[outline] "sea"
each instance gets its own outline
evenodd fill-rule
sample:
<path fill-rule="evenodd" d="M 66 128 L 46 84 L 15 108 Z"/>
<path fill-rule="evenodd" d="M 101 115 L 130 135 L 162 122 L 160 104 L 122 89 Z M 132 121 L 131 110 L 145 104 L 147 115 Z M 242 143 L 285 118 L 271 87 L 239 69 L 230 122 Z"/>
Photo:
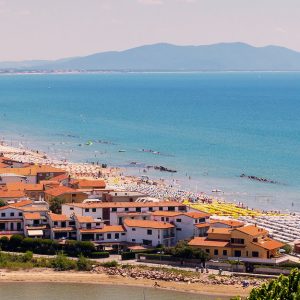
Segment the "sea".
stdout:
<path fill-rule="evenodd" d="M 52 283 L 0 283 L 0 294 L 1 300 L 37 300 L 41 299 L 46 300 L 70 300 L 68 299 L 77 300 L 85 299 L 102 300 L 151 300 L 155 299 L 166 300 L 182 300 L 186 299 L 195 300 L 221 300 L 230 299 L 227 297 L 213 296 L 171 291 L 151 288 L 132 287 L 126 286 L 121 286 L 89 284 Z M 122 291 L 122 295 L 120 297 L 120 290 Z"/>
<path fill-rule="evenodd" d="M 164 178 L 179 189 L 188 189 L 200 193 L 216 194 L 212 190 L 219 190 L 218 197 L 235 202 L 242 202 L 253 208 L 277 210 L 300 211 L 300 73 L 274 72 L 176 73 L 125 73 L 36 74 L 22 75 L 13 74 L 0 76 L 0 138 L 10 145 L 42 150 L 48 153 L 51 157 L 81 162 L 103 163 L 126 168 L 128 174 L 145 175 L 155 178 Z M 178 172 L 172 173 L 153 170 L 146 173 L 142 171 L 148 166 L 163 166 Z M 271 183 L 250 179 L 247 176 L 253 176 L 275 182 Z M 247 177 L 239 177 L 244 173 Z"/>

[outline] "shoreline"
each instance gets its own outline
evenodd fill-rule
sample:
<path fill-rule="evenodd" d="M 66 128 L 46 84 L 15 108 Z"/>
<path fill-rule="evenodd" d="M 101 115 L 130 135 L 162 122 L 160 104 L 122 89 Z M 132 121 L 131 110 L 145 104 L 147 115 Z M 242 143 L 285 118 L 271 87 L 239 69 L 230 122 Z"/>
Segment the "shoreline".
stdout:
<path fill-rule="evenodd" d="M 239 285 L 231 285 L 229 290 L 228 285 L 217 284 L 219 285 L 195 283 L 170 282 L 158 280 L 125 278 L 121 276 L 115 276 L 103 274 L 97 274 L 88 272 L 68 271 L 55 271 L 47 269 L 35 269 L 15 271 L 6 270 L 0 269 L 0 290 L 2 283 L 14 283 L 18 282 L 29 283 L 55 283 L 57 284 L 62 283 L 91 284 L 125 286 L 153 288 L 178 292 L 214 296 L 218 297 L 219 296 L 231 297 L 239 295 L 242 296 L 248 296 L 252 288 L 253 287 L 244 288 Z M 158 282 L 159 287 L 154 286 L 154 282 Z"/>

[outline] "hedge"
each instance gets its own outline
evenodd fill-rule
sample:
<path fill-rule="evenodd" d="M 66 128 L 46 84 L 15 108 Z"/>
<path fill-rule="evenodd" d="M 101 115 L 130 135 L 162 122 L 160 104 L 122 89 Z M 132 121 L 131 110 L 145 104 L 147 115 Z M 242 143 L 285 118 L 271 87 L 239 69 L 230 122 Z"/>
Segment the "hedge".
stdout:
<path fill-rule="evenodd" d="M 22 252 L 31 251 L 34 253 L 38 254 L 53 255 L 62 250 L 66 255 L 76 257 L 82 255 L 89 258 L 96 249 L 93 243 L 89 242 L 73 241 L 68 241 L 64 244 L 59 244 L 56 240 L 36 238 L 25 238 L 20 235 L 12 235 L 10 239 L 8 239 L 5 237 L 0 238 L 0 247 L 2 250 L 14 252 Z"/>
<path fill-rule="evenodd" d="M 121 254 L 122 260 L 128 260 L 135 259 L 136 253 L 132 252 L 124 252 Z"/>
<path fill-rule="evenodd" d="M 92 252 L 90 256 L 92 258 L 108 258 L 110 256 L 109 252 Z"/>

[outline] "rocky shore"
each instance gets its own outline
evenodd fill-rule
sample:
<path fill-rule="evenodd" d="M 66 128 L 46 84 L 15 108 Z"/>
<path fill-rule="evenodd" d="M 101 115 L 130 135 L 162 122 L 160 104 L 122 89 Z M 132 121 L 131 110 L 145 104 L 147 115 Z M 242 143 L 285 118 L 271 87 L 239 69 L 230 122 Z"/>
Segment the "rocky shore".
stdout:
<path fill-rule="evenodd" d="M 175 270 L 166 270 L 162 269 L 160 270 L 156 269 L 126 266 L 121 267 L 107 268 L 100 266 L 94 266 L 91 272 L 99 274 L 105 274 L 111 276 L 120 276 L 126 278 L 132 278 L 138 280 L 144 279 L 148 279 L 156 281 L 179 282 L 187 283 L 188 284 L 197 283 L 213 285 L 244 286 L 246 281 L 248 286 L 254 287 L 259 286 L 265 282 L 265 280 L 256 278 L 247 279 L 240 277 L 236 277 L 221 275 L 217 275 L 198 272 L 181 271 Z"/>

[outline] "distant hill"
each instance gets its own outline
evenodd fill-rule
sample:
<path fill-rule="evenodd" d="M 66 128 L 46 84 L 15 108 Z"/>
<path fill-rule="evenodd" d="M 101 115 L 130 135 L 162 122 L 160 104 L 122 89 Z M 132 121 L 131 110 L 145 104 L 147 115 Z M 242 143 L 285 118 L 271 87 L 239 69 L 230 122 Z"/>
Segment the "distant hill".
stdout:
<path fill-rule="evenodd" d="M 113 71 L 300 71 L 300 53 L 286 48 L 277 46 L 255 47 L 242 43 L 223 43 L 210 45 L 194 46 L 179 46 L 163 43 L 158 44 L 147 45 L 130 49 L 123 51 L 116 51 L 97 53 L 89 56 L 70 58 L 54 61 L 38 61 L 8 62 L 0 63 L 0 69 L 29 70 L 41 70 L 50 71 L 61 70 L 104 71 L 108 70 Z"/>

